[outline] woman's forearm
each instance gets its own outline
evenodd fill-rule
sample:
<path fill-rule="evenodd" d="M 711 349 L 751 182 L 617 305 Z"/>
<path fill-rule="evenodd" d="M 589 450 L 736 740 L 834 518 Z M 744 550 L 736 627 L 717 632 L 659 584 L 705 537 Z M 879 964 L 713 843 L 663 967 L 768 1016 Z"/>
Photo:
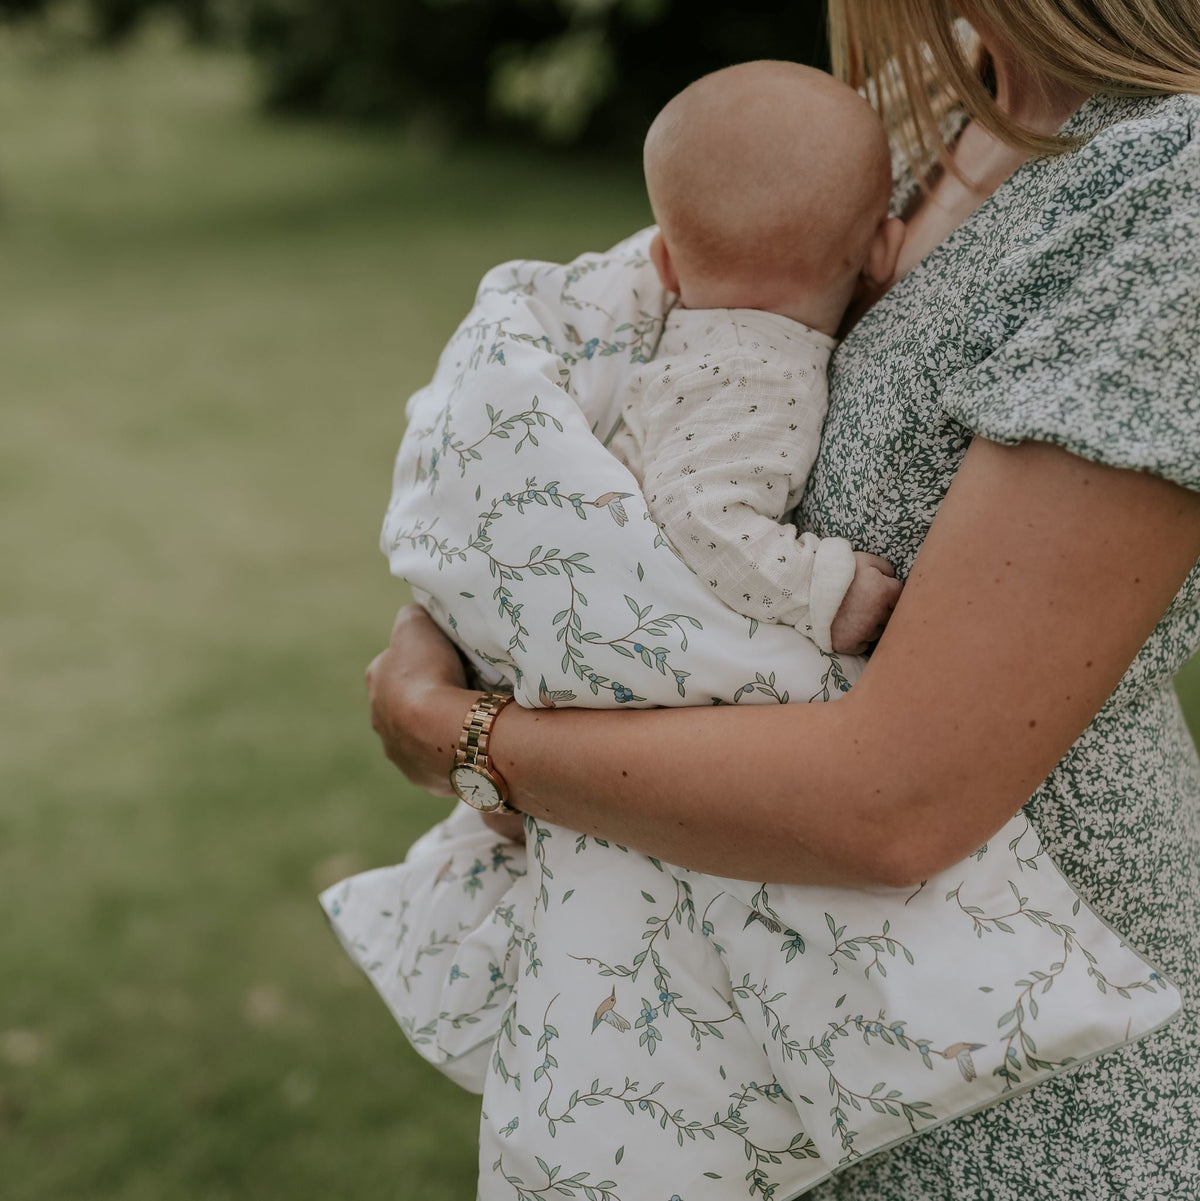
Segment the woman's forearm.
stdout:
<path fill-rule="evenodd" d="M 862 779 L 875 779 L 885 766 L 866 762 L 872 751 L 860 741 L 862 761 L 851 766 L 815 749 L 848 740 L 856 716 L 850 696 L 833 704 L 743 708 L 723 707 L 612 711 L 505 708 L 494 724 L 490 748 L 493 762 L 507 781 L 514 806 L 534 817 L 609 839 L 688 868 L 747 879 L 800 880 L 815 884 L 909 883 L 906 865 L 893 861 L 878 827 L 890 810 L 904 808 L 901 796 L 873 785 L 861 796 Z M 471 694 L 447 688 L 427 699 L 422 725 L 445 732 L 432 740 L 450 757 Z"/>
<path fill-rule="evenodd" d="M 1094 465 L 1053 447 L 1031 444 L 1008 448 L 976 440 L 935 519 L 879 648 L 851 693 L 832 704 L 628 711 L 504 710 L 495 723 L 491 750 L 518 807 L 539 818 L 613 840 L 677 864 L 724 875 L 781 882 L 908 885 L 965 858 L 1005 823 L 1059 761 L 1108 697 L 1200 555 L 1200 497 L 1145 474 Z M 462 688 L 457 660 L 426 618 L 399 624 L 372 690 L 377 725 L 394 760 L 417 782 L 442 787 L 472 694 Z"/>

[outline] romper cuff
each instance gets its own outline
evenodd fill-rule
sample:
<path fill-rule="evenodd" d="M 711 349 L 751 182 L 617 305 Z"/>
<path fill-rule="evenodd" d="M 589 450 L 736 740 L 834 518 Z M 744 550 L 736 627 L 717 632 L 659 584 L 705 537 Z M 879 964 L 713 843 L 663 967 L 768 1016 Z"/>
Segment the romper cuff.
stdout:
<path fill-rule="evenodd" d="M 856 562 L 851 544 L 844 538 L 832 537 L 821 540 L 816 550 L 810 591 L 809 618 L 812 628 L 809 636 L 821 651 L 827 654 L 832 654 L 831 625 L 854 578 Z"/>

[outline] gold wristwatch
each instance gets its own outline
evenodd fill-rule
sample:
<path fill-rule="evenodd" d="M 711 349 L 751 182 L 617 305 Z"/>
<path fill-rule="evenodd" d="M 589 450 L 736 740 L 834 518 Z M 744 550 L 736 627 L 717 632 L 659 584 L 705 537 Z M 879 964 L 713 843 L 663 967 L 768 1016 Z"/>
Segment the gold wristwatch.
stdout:
<path fill-rule="evenodd" d="M 509 693 L 487 693 L 476 700 L 467 715 L 460 738 L 449 780 L 456 795 L 467 804 L 484 813 L 518 813 L 507 804 L 508 792 L 506 782 L 489 762 L 488 747 L 492 726 L 500 710 L 514 699 Z"/>

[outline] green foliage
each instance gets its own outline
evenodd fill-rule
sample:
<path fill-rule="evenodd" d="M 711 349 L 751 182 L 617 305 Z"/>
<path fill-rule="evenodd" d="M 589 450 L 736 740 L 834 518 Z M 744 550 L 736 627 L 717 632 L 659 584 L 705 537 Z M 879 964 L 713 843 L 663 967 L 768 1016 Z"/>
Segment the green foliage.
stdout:
<path fill-rule="evenodd" d="M 626 144 L 639 140 L 652 116 L 670 96 L 699 74 L 742 59 L 783 56 L 821 62 L 820 4 L 779 5 L 775 0 L 757 0 L 700 10 L 685 0 L 347 0 L 333 7 L 321 0 L 250 0 L 246 37 L 263 63 L 270 97 L 281 106 L 359 116 L 407 116 L 439 121 L 458 133 L 523 126 L 551 143 Z"/>
<path fill-rule="evenodd" d="M 413 122 L 442 135 L 469 136 L 506 131 L 554 144 L 629 147 L 639 142 L 650 120 L 667 99 L 698 75 L 741 60 L 782 56 L 808 62 L 824 62 L 820 4 L 753 0 L 699 9 L 687 0 L 336 0 L 243 0 L 225 5 L 216 0 L 83 0 L 94 36 L 109 41 L 125 35 L 152 11 L 179 11 L 194 34 L 247 46 L 258 61 L 263 95 L 271 107 L 357 119 Z M 0 17 L 65 8 L 70 0 L 0 0 Z"/>
<path fill-rule="evenodd" d="M 168 12 L 180 19 L 187 30 L 196 38 L 210 38 L 216 35 L 219 27 L 216 0 L 0 0 L 0 22 L 16 23 L 36 17 L 68 30 L 77 37 L 103 45 L 121 41 L 138 29 L 147 17 L 160 12 Z"/>

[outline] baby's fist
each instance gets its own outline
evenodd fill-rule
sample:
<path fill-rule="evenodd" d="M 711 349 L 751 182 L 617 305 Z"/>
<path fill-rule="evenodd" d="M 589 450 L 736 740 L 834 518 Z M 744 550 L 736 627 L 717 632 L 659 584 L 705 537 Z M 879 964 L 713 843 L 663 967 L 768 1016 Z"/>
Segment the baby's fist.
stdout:
<path fill-rule="evenodd" d="M 861 552 L 855 552 L 856 568 L 854 577 L 831 626 L 831 639 L 834 652 L 861 655 L 881 636 L 902 589 L 891 565 L 881 557 Z"/>

